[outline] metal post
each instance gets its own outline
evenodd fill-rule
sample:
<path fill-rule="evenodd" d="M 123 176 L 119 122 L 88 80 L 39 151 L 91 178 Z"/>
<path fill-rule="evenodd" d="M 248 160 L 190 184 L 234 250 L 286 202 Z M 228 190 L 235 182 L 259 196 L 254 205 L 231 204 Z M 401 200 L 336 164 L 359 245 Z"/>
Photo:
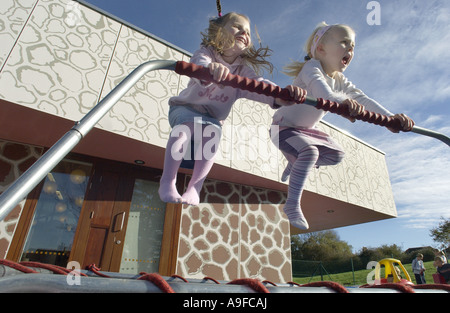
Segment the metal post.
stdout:
<path fill-rule="evenodd" d="M 165 69 L 168 70 L 175 70 L 176 61 L 171 61 L 158 60 L 147 62 L 141 65 L 134 70 L 118 85 L 101 101 L 92 109 L 68 132 L 59 140 L 26 171 L 8 188 L 0 195 L 0 222 L 4 219 L 22 199 L 24 199 L 32 189 L 36 187 L 45 176 L 63 159 L 100 120 L 126 93 L 132 87 L 149 71 Z"/>
<path fill-rule="evenodd" d="M 415 133 L 431 137 L 435 138 L 443 142 L 449 146 L 450 146 L 450 138 L 447 136 L 441 133 L 431 130 L 420 127 L 415 125 L 411 131 Z"/>
<path fill-rule="evenodd" d="M 353 284 L 356 285 L 355 274 L 353 259 L 351 258 L 350 257 L 351 263 L 352 272 L 353 278 Z"/>

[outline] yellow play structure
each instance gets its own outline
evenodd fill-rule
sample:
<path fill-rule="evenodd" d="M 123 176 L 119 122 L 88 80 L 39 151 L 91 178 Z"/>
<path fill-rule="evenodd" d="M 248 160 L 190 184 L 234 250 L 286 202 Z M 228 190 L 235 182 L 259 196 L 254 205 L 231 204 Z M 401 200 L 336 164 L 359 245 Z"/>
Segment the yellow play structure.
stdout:
<path fill-rule="evenodd" d="M 386 258 L 378 262 L 375 268 L 375 284 L 397 283 L 404 284 L 413 285 L 409 274 L 402 264 L 400 260 L 395 259 L 391 258 Z M 384 266 L 384 275 L 381 275 L 382 270 L 382 266 Z"/>

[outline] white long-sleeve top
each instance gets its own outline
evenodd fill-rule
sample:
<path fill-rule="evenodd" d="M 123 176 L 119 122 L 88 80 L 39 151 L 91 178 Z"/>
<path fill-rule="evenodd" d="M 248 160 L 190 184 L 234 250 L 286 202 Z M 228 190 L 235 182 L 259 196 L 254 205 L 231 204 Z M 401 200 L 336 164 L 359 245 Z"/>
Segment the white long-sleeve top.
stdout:
<path fill-rule="evenodd" d="M 321 98 L 341 103 L 345 100 L 350 98 L 365 106 L 366 110 L 385 115 L 390 116 L 394 115 L 377 102 L 366 95 L 354 85 L 341 73 L 337 73 L 335 78 L 329 77 L 324 71 L 319 60 L 311 59 L 305 63 L 301 71 L 292 84 L 307 90 L 307 95 L 316 98 Z M 277 110 L 273 117 L 273 124 L 285 127 L 289 127 L 314 128 L 327 112 L 306 104 L 297 104 L 289 106 L 284 106 Z"/>
<path fill-rule="evenodd" d="M 207 113 L 220 121 L 225 120 L 228 116 L 235 101 L 240 98 L 245 98 L 268 104 L 272 108 L 280 107 L 274 103 L 275 99 L 271 97 L 227 86 L 221 86 L 214 83 L 204 84 L 197 79 L 191 78 L 186 89 L 184 89 L 179 95 L 169 99 L 169 105 L 185 105 L 193 108 L 202 113 Z M 250 67 L 245 64 L 243 59 L 239 57 L 231 64 L 224 61 L 220 54 L 215 51 L 212 47 L 202 47 L 194 53 L 190 61 L 192 63 L 206 67 L 212 62 L 218 62 L 228 67 L 231 74 L 238 75 L 265 82 L 273 85 L 274 83 L 257 75 Z"/>

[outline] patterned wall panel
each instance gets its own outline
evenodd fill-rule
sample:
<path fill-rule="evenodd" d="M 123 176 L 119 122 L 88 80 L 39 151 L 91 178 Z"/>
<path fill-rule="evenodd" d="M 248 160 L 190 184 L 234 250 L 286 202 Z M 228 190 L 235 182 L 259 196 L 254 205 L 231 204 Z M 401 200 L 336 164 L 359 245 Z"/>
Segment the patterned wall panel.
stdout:
<path fill-rule="evenodd" d="M 285 195 L 281 192 L 266 190 L 244 186 L 242 186 L 241 217 L 241 240 L 240 277 L 250 277 L 277 282 L 287 282 L 292 278 L 291 266 L 290 235 L 289 223 L 281 210 L 282 205 L 285 201 Z"/>
<path fill-rule="evenodd" d="M 0 43 L 1 41 L 0 50 L 0 68 L 2 67 L 7 57 L 12 49 L 30 14 L 37 1 L 38 0 L 26 0 L 22 1 L 12 0 L 4 0 L 0 2 Z"/>
<path fill-rule="evenodd" d="M 181 223 L 177 269 L 177 274 L 185 277 L 200 278 L 208 276 L 221 280 L 228 280 L 239 277 L 239 256 L 240 248 L 239 244 L 240 198 L 240 186 L 207 180 L 203 186 L 204 200 L 199 206 L 184 206 Z"/>
<path fill-rule="evenodd" d="M 290 242 L 289 224 L 279 208 L 285 199 L 283 193 L 226 183 L 217 181 L 207 180 L 204 185 L 203 190 L 204 201 L 198 206 L 185 206 L 182 214 L 177 270 L 178 275 L 195 278 L 213 277 L 219 280 L 229 280 L 246 277 L 270 280 L 276 282 L 285 282 L 291 279 Z"/>
<path fill-rule="evenodd" d="M 357 140 L 353 137 L 325 124 L 321 124 L 318 128 L 327 133 L 339 142 L 345 151 L 345 156 L 342 162 L 335 166 L 325 166 L 315 171 L 318 194 L 324 195 L 390 215 L 396 216 L 396 209 L 391 187 L 384 154 L 372 147 L 364 143 Z"/>
<path fill-rule="evenodd" d="M 0 194 L 6 190 L 11 184 L 41 156 L 43 152 L 42 148 L 0 140 Z M 17 224 L 25 201 L 21 201 L 16 207 L 4 220 L 0 221 L 0 259 L 4 259 L 7 253 Z"/>
<path fill-rule="evenodd" d="M 345 166 L 343 162 L 339 164 L 334 166 L 324 166 L 317 169 L 315 174 L 317 191 L 319 193 L 326 196 L 335 198 L 339 200 L 348 201 L 347 190 L 345 175 Z M 343 138 L 339 132 L 332 128 L 327 127 L 323 124 L 319 124 L 318 128 L 329 135 L 338 142 L 342 144 L 342 141 L 346 139 Z"/>
<path fill-rule="evenodd" d="M 382 155 L 374 149 L 366 149 L 366 153 L 363 155 L 367 170 L 367 176 L 369 178 L 369 186 L 374 210 L 387 214 L 396 215 L 396 209 L 388 172 L 387 165 L 384 156 Z"/>
<path fill-rule="evenodd" d="M 369 184 L 372 177 L 368 176 L 365 158 L 365 154 L 372 149 L 367 146 L 344 135 L 340 135 L 342 145 L 346 154 L 342 162 L 345 174 L 345 186 L 347 193 L 347 202 L 373 209 L 372 195 Z M 369 164 L 369 166 L 373 166 L 373 164 Z"/>
<path fill-rule="evenodd" d="M 231 118 L 232 131 L 233 136 L 232 141 L 232 158 L 231 167 L 269 179 L 275 180 L 279 180 L 278 169 L 278 159 L 279 152 L 270 139 L 269 130 L 272 119 L 272 115 L 275 111 L 268 106 L 268 105 L 245 99 L 241 99 L 233 108 Z"/>
<path fill-rule="evenodd" d="M 170 133 L 170 129 L 167 118 L 169 109 L 168 102 L 169 97 L 178 93 L 180 76 L 172 71 L 162 70 L 150 72 L 137 83 L 112 109 L 99 123 L 100 127 L 112 132 L 117 133 L 141 141 L 150 142 L 155 145 L 165 146 Z M 185 60 L 185 56 L 179 52 L 165 45 L 126 26 L 122 26 L 117 44 L 108 74 L 102 96 L 103 98 L 128 75 L 134 69 L 145 62 L 153 60 Z"/>
<path fill-rule="evenodd" d="M 55 115 L 61 116 L 73 120 L 78 120 L 92 108 L 98 101 L 99 95 L 114 48 L 120 24 L 88 8 L 81 6 L 74 8 L 74 2 L 67 0 L 39 0 L 31 16 L 0 75 L 0 95 L 3 99 Z"/>

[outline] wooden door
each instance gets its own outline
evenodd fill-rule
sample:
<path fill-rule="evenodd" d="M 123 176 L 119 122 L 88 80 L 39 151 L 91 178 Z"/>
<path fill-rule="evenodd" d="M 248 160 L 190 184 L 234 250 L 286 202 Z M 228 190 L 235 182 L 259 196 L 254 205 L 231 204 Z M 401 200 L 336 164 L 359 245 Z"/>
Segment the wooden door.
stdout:
<path fill-rule="evenodd" d="M 96 167 L 85 201 L 78 226 L 70 259 L 79 262 L 83 269 L 87 266 L 93 264 L 105 271 L 118 271 L 123 244 L 127 219 L 130 203 L 133 183 L 133 179 L 125 174 L 126 172 L 115 164 L 115 166 L 107 166 L 107 163 L 100 166 Z"/>

